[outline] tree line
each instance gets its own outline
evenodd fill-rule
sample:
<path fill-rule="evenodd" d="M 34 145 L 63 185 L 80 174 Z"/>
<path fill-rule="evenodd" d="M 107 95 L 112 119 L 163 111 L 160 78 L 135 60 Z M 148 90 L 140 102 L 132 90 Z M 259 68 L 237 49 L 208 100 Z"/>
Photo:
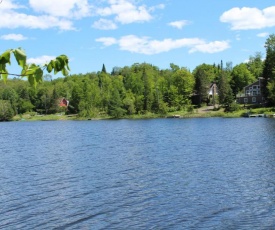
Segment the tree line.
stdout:
<path fill-rule="evenodd" d="M 244 86 L 252 83 L 262 76 L 264 80 L 262 92 L 272 106 L 275 102 L 275 35 L 270 35 L 265 44 L 266 50 L 266 56 L 264 59 L 262 54 L 258 52 L 254 55 L 250 56 L 248 61 L 234 66 L 230 62 L 214 64 L 202 64 L 197 66 L 192 72 L 188 69 L 171 63 L 169 69 L 159 69 L 158 67 L 148 63 L 136 63 L 130 66 L 120 67 L 114 67 L 110 73 L 107 73 L 104 63 L 101 71 L 82 74 L 75 74 L 69 75 L 65 73 L 63 78 L 52 79 L 51 75 L 47 74 L 43 76 L 44 80 L 35 86 L 17 76 L 13 79 L 7 79 L 7 85 L 2 80 L 0 83 L 0 119 L 6 120 L 17 114 L 30 113 L 52 114 L 54 113 L 65 112 L 69 114 L 77 114 L 82 117 L 95 117 L 106 115 L 117 118 L 130 115 L 151 113 L 164 114 L 181 110 L 192 111 L 193 107 L 192 102 L 192 96 L 199 96 L 199 101 L 198 106 L 208 102 L 208 93 L 210 84 L 214 82 L 218 85 L 219 93 L 218 101 L 219 105 L 225 107 L 229 110 L 235 108 L 234 105 L 237 94 L 241 92 Z M 46 67 L 50 74 L 51 68 L 55 68 L 59 71 L 64 71 L 64 68 L 69 69 L 67 59 L 62 68 L 57 69 L 58 64 L 53 61 L 49 63 Z M 58 106 L 61 98 L 69 99 L 69 106 L 66 108 Z M 32 76 L 35 78 L 35 72 Z"/>

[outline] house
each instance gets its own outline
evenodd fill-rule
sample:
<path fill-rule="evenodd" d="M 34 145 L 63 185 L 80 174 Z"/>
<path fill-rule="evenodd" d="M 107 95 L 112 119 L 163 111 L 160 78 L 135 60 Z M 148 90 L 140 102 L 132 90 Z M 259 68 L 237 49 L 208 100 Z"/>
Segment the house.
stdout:
<path fill-rule="evenodd" d="M 59 106 L 62 107 L 66 107 L 66 109 L 69 105 L 69 101 L 64 98 L 62 98 L 61 100 L 60 98 Z"/>
<path fill-rule="evenodd" d="M 210 104 L 215 105 L 216 103 L 216 99 L 218 95 L 218 88 L 216 83 L 214 82 L 212 83 L 211 84 L 208 91 L 208 100 L 209 100 L 208 104 Z"/>
<path fill-rule="evenodd" d="M 237 102 L 240 104 L 260 104 L 265 103 L 265 99 L 262 94 L 261 90 L 262 86 L 262 83 L 263 79 L 261 78 L 260 77 L 257 81 L 251 84 L 244 87 L 242 94 L 237 95 Z"/>
<path fill-rule="evenodd" d="M 191 98 L 192 104 L 195 105 L 201 105 L 201 103 L 205 103 L 215 105 L 217 101 L 218 93 L 218 88 L 216 83 L 214 82 L 213 82 L 206 87 L 205 86 L 204 96 L 199 94 L 198 92 L 194 92 L 194 93 Z"/>

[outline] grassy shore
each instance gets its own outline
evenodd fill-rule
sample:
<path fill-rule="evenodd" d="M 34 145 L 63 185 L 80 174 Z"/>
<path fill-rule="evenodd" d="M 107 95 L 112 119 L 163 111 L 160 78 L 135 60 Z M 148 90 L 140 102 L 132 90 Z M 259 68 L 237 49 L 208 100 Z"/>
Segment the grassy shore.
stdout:
<path fill-rule="evenodd" d="M 223 108 L 217 109 L 210 109 L 206 107 L 205 108 L 195 109 L 191 113 L 184 110 L 181 111 L 171 112 L 165 115 L 150 113 L 135 115 L 125 116 L 121 118 L 126 119 L 144 119 L 161 118 L 170 117 L 193 118 L 199 118 L 218 117 L 233 118 L 244 117 L 246 113 L 253 114 L 263 114 L 270 115 L 275 114 L 275 108 L 261 108 L 253 109 L 247 110 L 249 109 L 243 109 L 233 112 L 225 112 Z M 80 117 L 76 114 L 74 115 L 56 114 L 46 115 L 42 115 L 28 114 L 18 115 L 13 118 L 13 121 L 40 121 L 63 120 L 92 120 L 109 119 L 113 118 L 106 115 L 102 115 L 94 118 Z"/>

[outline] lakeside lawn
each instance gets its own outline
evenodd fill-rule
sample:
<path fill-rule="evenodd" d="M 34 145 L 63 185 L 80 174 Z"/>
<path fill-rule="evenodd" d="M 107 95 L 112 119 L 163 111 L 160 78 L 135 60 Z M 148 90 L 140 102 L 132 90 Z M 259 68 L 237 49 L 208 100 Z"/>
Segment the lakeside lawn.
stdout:
<path fill-rule="evenodd" d="M 237 111 L 231 112 L 225 112 L 223 108 L 218 109 L 209 107 L 203 107 L 198 109 L 194 109 L 191 113 L 184 110 L 168 113 L 164 115 L 159 114 L 149 113 L 137 115 L 131 115 L 120 117 L 126 119 L 144 119 L 161 118 L 172 117 L 174 116 L 184 118 L 197 118 L 218 117 L 233 118 L 244 117 L 247 113 L 252 114 L 260 114 L 273 115 L 275 112 L 275 108 L 267 108 L 245 109 L 243 108 Z M 58 114 L 43 115 L 39 115 L 32 113 L 27 113 L 22 115 L 17 115 L 11 120 L 16 121 L 40 121 L 63 120 L 91 120 L 108 119 L 112 119 L 112 117 L 105 115 L 100 116 L 91 118 L 87 117 L 80 117 L 76 114 L 72 115 Z"/>

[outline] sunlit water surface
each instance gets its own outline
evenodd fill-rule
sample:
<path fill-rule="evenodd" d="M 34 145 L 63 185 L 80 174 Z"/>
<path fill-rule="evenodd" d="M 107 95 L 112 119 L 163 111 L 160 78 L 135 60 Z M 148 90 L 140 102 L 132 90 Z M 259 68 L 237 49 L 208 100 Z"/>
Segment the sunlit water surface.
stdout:
<path fill-rule="evenodd" d="M 171 119 L 137 120 L 77 121 L 21 122 L 0 123 L 0 229 L 275 229 L 275 119 L 259 118 L 234 119 L 208 118 L 206 119 Z"/>

